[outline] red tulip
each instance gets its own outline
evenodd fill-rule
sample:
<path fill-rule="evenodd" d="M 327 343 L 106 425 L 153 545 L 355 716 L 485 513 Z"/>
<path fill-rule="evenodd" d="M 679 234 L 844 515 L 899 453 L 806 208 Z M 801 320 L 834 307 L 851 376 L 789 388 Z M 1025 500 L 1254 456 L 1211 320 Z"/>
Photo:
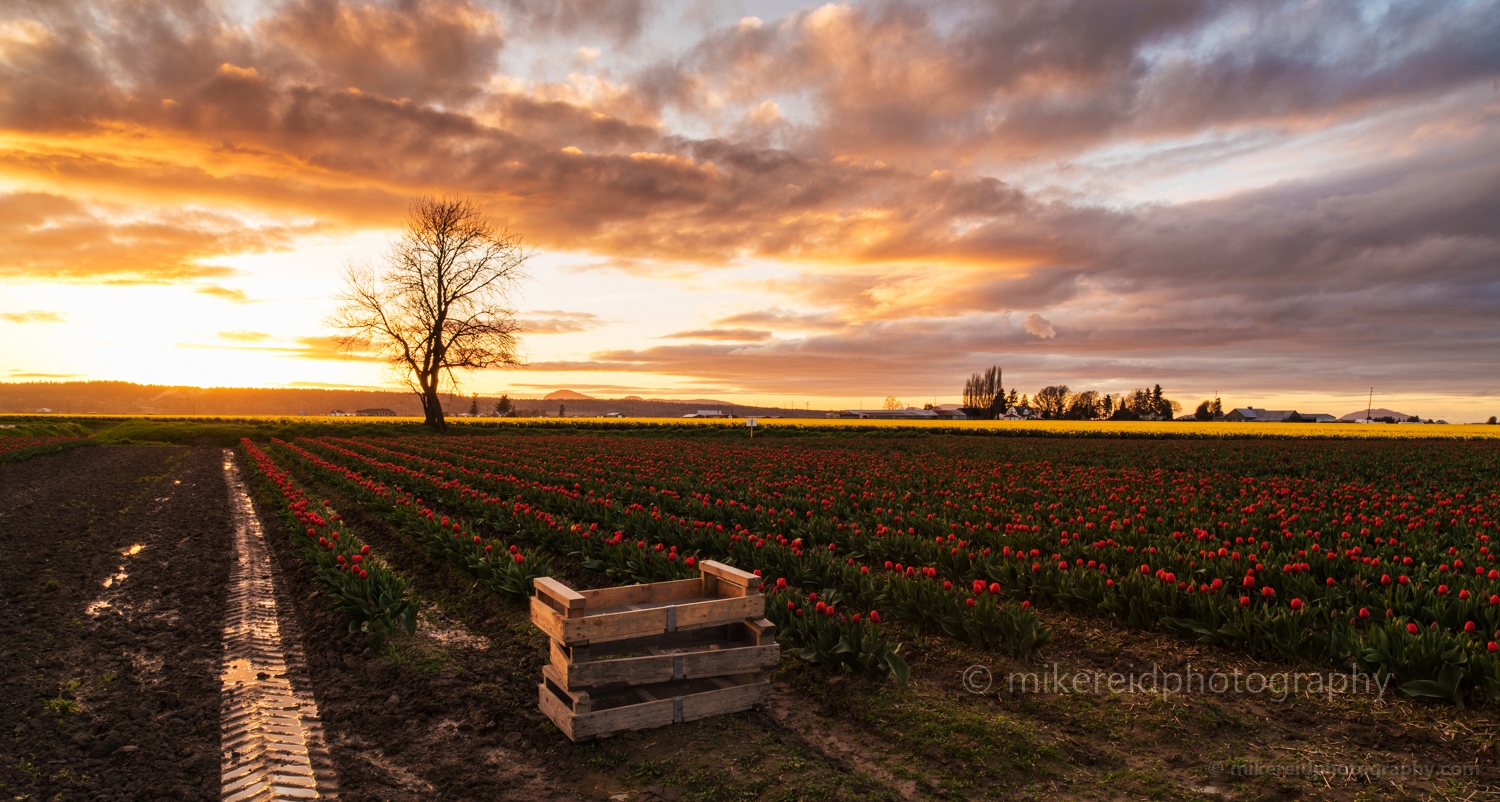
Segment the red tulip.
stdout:
<path fill-rule="evenodd" d="M 1409 634 L 1413 635 L 1417 635 L 1419 632 L 1419 627 L 1414 623 L 1408 623 L 1406 628 Z"/>
<path fill-rule="evenodd" d="M 1472 633 L 1476 631 L 1476 626 L 1473 621 L 1469 621 L 1465 623 L 1464 630 L 1465 632 Z"/>
<path fill-rule="evenodd" d="M 975 600 L 973 596 L 966 598 L 966 606 L 971 607 L 975 606 Z"/>
<path fill-rule="evenodd" d="M 1251 600 L 1249 596 L 1241 596 L 1239 601 L 1241 606 L 1248 606 L 1251 604 Z"/>
<path fill-rule="evenodd" d="M 881 622 L 881 619 L 877 611 L 872 610 L 869 615 L 871 622 L 877 624 Z"/>
<path fill-rule="evenodd" d="M 1488 652 L 1493 654 L 1494 653 L 1500 652 L 1500 644 L 1498 644 L 1494 641 L 1488 642 L 1487 648 Z"/>
<path fill-rule="evenodd" d="M 1294 611 L 1300 611 L 1303 607 L 1303 601 L 1299 598 L 1293 598 L 1290 602 L 1290 609 Z"/>

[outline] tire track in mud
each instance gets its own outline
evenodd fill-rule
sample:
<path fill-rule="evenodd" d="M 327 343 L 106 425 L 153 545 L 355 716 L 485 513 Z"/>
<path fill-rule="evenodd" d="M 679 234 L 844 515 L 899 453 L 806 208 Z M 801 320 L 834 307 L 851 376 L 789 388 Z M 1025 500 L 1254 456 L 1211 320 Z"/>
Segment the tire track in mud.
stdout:
<path fill-rule="evenodd" d="M 222 665 L 221 798 L 225 802 L 278 800 L 337 799 L 336 776 L 328 754 L 315 700 L 308 691 L 304 660 L 293 622 L 278 615 L 271 565 L 262 529 L 239 472 L 233 450 L 225 450 L 223 462 L 234 528 L 234 558 L 231 566 L 224 636 L 225 651 Z"/>

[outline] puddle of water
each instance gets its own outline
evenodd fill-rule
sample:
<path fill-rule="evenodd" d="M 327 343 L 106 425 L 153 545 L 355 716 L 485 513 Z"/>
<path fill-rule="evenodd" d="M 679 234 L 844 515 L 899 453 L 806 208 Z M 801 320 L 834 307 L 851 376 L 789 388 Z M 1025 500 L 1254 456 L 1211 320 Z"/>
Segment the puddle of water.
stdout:
<path fill-rule="evenodd" d="M 133 544 L 121 553 L 124 556 L 133 556 L 138 554 L 144 550 L 145 546 L 141 544 Z"/>
<path fill-rule="evenodd" d="M 96 616 L 111 606 L 108 601 L 100 600 L 92 603 L 85 610 L 86 614 L 90 616 Z"/>
<path fill-rule="evenodd" d="M 253 681 L 257 678 L 257 673 L 249 659 L 237 659 L 229 662 L 221 676 L 222 683 L 231 684 L 240 684 Z"/>
<path fill-rule="evenodd" d="M 103 588 L 110 588 L 115 584 L 128 578 L 128 573 L 124 571 L 124 566 L 122 565 L 117 568 L 117 573 L 105 579 L 103 583 Z"/>

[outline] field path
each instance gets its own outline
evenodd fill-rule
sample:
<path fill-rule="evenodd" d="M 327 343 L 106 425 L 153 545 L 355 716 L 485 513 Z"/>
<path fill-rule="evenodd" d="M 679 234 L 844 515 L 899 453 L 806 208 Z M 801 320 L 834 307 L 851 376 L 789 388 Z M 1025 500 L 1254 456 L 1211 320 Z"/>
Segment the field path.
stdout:
<path fill-rule="evenodd" d="M 234 550 L 224 634 L 221 753 L 223 802 L 337 798 L 335 774 L 324 741 L 316 703 L 308 690 L 299 639 L 278 613 L 275 585 L 263 531 L 241 477 L 234 451 L 223 451 L 223 465 L 234 529 Z"/>

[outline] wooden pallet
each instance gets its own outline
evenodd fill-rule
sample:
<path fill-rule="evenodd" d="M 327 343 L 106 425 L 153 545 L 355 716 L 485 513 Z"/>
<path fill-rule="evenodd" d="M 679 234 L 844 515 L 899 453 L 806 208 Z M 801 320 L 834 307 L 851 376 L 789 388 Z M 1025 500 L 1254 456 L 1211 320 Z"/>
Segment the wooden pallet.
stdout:
<path fill-rule="evenodd" d="M 609 737 L 617 733 L 648 729 L 746 710 L 768 703 L 771 683 L 760 674 L 681 680 L 650 685 L 639 685 L 598 695 L 583 691 L 570 692 L 560 686 L 552 666 L 544 666 L 544 681 L 538 686 L 540 710 L 570 739 L 577 742 Z"/>
<path fill-rule="evenodd" d="M 532 621 L 551 637 L 551 664 L 544 667 L 539 692 L 539 707 L 571 740 L 582 741 L 750 709 L 768 702 L 770 687 L 765 671 L 779 663 L 780 650 L 774 639 L 775 626 L 765 619 L 760 577 L 714 561 L 703 561 L 699 578 L 577 592 L 548 577 L 535 579 L 531 609 Z"/>
<path fill-rule="evenodd" d="M 561 689 L 590 689 L 595 692 L 633 685 L 644 685 L 679 680 L 763 672 L 779 664 L 780 650 L 774 639 L 775 625 L 763 618 L 709 628 L 572 648 L 555 640 L 551 644 L 551 669 Z"/>
<path fill-rule="evenodd" d="M 714 561 L 700 562 L 701 576 L 691 579 L 593 590 L 575 591 L 548 577 L 534 579 L 536 594 L 531 601 L 531 620 L 555 641 L 571 647 L 714 627 L 764 616 L 764 604 L 759 577 Z"/>

